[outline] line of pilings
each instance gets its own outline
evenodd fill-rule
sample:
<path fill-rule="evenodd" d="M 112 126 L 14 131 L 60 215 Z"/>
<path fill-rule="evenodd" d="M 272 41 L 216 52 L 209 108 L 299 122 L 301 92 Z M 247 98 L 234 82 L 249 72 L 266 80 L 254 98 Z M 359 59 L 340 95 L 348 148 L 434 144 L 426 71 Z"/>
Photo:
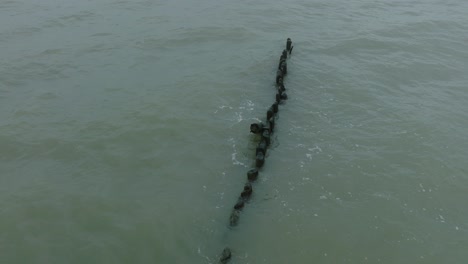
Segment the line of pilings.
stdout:
<path fill-rule="evenodd" d="M 247 173 L 247 181 L 237 201 L 234 206 L 229 219 L 229 225 L 232 227 L 238 225 L 240 214 L 246 203 L 250 198 L 253 192 L 252 183 L 256 181 L 259 175 L 259 171 L 264 165 L 267 150 L 271 143 L 271 138 L 275 128 L 275 118 L 279 110 L 278 106 L 283 101 L 287 99 L 287 95 L 285 92 L 284 79 L 287 74 L 287 63 L 288 53 L 290 57 L 293 49 L 293 48 L 291 39 L 287 38 L 286 47 L 283 51 L 280 58 L 276 74 L 276 86 L 277 90 L 274 103 L 267 110 L 265 122 L 254 123 L 250 125 L 250 132 L 260 137 L 260 140 L 256 148 L 255 168 L 250 169 Z M 219 264 L 226 264 L 231 259 L 232 255 L 231 249 L 229 247 L 225 247 L 219 259 Z"/>

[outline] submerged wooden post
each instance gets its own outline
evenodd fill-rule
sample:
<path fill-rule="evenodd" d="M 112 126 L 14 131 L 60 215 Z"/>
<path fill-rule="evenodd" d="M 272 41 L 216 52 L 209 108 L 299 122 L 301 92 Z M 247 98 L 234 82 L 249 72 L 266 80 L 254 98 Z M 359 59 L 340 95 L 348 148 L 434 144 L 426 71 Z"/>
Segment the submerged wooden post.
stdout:
<path fill-rule="evenodd" d="M 229 224 L 232 228 L 237 225 L 239 221 L 241 211 L 244 207 L 246 203 L 251 197 L 253 193 L 252 184 L 258 177 L 259 171 L 264 165 L 266 154 L 266 149 L 270 146 L 272 137 L 271 138 L 275 124 L 275 119 L 279 110 L 278 106 L 280 103 L 288 98 L 285 92 L 284 82 L 284 78 L 287 73 L 287 66 L 286 59 L 291 53 L 293 48 L 291 39 L 287 37 L 286 48 L 282 52 L 276 75 L 276 81 L 277 91 L 275 101 L 268 109 L 265 122 L 254 123 L 250 125 L 250 132 L 257 135 L 260 135 L 260 141 L 256 149 L 255 156 L 255 168 L 251 169 L 247 172 L 247 181 L 233 209 L 229 218 Z M 232 257 L 231 249 L 229 247 L 225 247 L 219 259 L 219 264 L 226 264 Z"/>

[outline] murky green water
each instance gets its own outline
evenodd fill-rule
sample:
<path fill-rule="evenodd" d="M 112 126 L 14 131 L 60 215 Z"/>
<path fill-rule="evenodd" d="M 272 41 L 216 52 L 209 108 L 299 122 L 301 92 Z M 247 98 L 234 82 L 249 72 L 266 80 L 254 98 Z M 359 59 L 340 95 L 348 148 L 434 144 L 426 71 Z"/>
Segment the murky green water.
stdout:
<path fill-rule="evenodd" d="M 226 245 L 234 251 L 231 263 L 462 263 L 468 258 L 468 211 L 465 204 L 468 185 L 467 144 L 468 76 L 468 2 L 459 0 L 447 1 L 342 0 L 322 1 L 163 1 L 15 1 L 0 1 L 0 263 L 216 263 L 217 256 Z M 286 38 L 291 36 L 295 45 L 285 85 L 290 99 L 281 106 L 272 145 L 250 203 L 243 209 L 238 227 L 228 229 L 228 216 L 245 182 L 247 170 L 253 165 L 257 139 L 248 130 L 250 124 L 262 118 L 274 99 L 275 68 Z"/>

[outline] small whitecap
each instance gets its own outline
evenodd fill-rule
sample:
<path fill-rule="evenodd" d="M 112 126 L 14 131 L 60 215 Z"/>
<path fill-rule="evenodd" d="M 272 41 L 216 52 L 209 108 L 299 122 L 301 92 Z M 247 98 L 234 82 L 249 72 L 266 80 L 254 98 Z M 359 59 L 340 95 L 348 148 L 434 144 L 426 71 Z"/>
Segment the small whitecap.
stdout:
<path fill-rule="evenodd" d="M 318 146 L 316 145 L 312 148 L 308 148 L 309 151 L 313 151 L 317 153 L 323 152 L 322 151 L 322 149 Z"/>
<path fill-rule="evenodd" d="M 425 190 L 423 185 L 422 184 L 421 182 L 419 185 L 422 191 L 422 192 L 426 192 L 426 190 Z"/>

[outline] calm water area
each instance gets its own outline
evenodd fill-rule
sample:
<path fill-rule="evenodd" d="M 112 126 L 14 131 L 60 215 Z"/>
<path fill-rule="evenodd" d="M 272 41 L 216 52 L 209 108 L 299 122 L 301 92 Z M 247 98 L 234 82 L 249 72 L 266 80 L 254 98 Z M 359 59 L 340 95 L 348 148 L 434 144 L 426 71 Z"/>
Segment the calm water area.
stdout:
<path fill-rule="evenodd" d="M 214 263 L 225 246 L 232 248 L 232 264 L 432 263 L 462 264 L 468 260 L 468 115 L 468 0 L 279 0 L 235 1 L 127 0 L 63 1 L 0 0 L 0 264 L 57 264 Z M 296 46 L 288 63 L 288 74 L 285 83 L 289 99 L 280 105 L 273 139 L 252 197 L 241 214 L 238 226 L 228 227 L 231 210 L 246 180 L 246 172 L 254 165 L 257 137 L 249 132 L 249 125 L 262 119 L 274 100 L 276 64 L 289 36 Z"/>

